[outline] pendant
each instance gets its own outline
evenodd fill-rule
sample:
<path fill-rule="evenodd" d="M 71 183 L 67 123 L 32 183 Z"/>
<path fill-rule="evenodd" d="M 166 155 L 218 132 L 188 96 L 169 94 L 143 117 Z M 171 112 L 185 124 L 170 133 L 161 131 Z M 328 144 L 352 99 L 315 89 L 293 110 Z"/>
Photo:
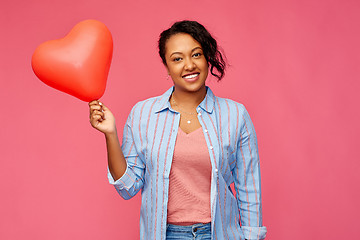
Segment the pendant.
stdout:
<path fill-rule="evenodd" d="M 189 120 L 186 122 L 189 124 L 192 122 Z"/>

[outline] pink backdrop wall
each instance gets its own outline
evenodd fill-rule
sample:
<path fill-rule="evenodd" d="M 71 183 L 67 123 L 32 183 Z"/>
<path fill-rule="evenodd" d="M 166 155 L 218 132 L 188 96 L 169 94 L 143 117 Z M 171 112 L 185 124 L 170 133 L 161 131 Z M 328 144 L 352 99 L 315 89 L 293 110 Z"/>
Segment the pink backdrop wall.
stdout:
<path fill-rule="evenodd" d="M 42 42 L 63 37 L 76 23 L 91 18 L 104 22 L 112 32 L 114 40 L 114 55 L 105 94 L 102 99 L 115 113 L 120 131 L 134 102 L 160 94 L 171 86 L 157 53 L 156 44 L 160 32 L 176 20 L 191 19 L 200 21 L 215 35 L 224 50 L 231 65 L 223 82 L 217 83 L 213 78 L 208 81 L 216 95 L 230 98 L 243 103 L 249 111 L 257 130 L 262 171 L 263 207 L 264 223 L 268 228 L 268 240 L 303 239 L 357 239 L 360 194 L 359 151 L 359 81 L 360 3 L 355 0 L 314 0 L 290 1 L 286 0 L 228 1 L 150 1 L 142 0 L 132 1 L 14 0 L 0 2 L 0 80 L 1 112 L 0 149 L 0 239 L 138 239 L 140 197 L 128 201 L 122 200 L 108 183 L 106 176 L 106 152 L 103 135 L 92 129 L 88 121 L 88 109 L 86 103 L 50 88 L 38 80 L 32 72 L 30 61 L 33 51 Z"/>

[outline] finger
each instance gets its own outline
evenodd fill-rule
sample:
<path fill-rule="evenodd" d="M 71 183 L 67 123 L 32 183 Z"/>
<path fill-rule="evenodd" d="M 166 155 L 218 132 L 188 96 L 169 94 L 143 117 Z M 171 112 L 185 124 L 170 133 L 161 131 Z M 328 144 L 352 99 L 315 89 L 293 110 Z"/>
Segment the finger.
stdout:
<path fill-rule="evenodd" d="M 99 110 L 95 110 L 94 109 L 93 114 L 98 115 L 100 115 L 103 120 L 105 116 L 105 114 Z"/>
<path fill-rule="evenodd" d="M 98 100 L 98 103 L 101 107 L 101 111 L 104 112 L 106 107 L 105 107 L 103 103 Z"/>
<path fill-rule="evenodd" d="M 95 111 L 99 111 L 100 112 L 101 111 L 101 107 L 97 105 L 92 105 L 94 106 L 90 106 L 89 111 L 89 116 L 91 119 L 91 115 L 94 114 Z"/>
<path fill-rule="evenodd" d="M 105 121 L 105 117 L 104 113 L 102 113 L 98 111 L 97 113 L 91 114 L 89 117 L 91 122 L 93 118 L 94 120 L 94 116 L 96 116 L 96 119 L 100 119 L 98 120 L 102 122 L 104 119 Z"/>
<path fill-rule="evenodd" d="M 100 115 L 92 115 L 91 119 L 90 120 L 91 125 L 95 127 L 101 122 L 102 122 L 102 119 Z"/>
<path fill-rule="evenodd" d="M 96 110 L 101 111 L 102 109 L 103 108 L 99 105 L 93 105 L 89 107 L 90 113 L 91 113 Z"/>
<path fill-rule="evenodd" d="M 98 102 L 101 107 L 101 111 L 104 111 L 103 108 L 104 110 L 104 106 L 102 102 L 98 101 Z"/>
<path fill-rule="evenodd" d="M 102 107 L 102 108 L 104 111 L 108 111 L 109 110 L 103 103 L 99 102 L 99 103 Z"/>
<path fill-rule="evenodd" d="M 99 103 L 99 101 L 98 100 L 94 100 L 90 102 L 89 103 L 88 105 L 90 106 L 93 105 L 98 105 Z"/>

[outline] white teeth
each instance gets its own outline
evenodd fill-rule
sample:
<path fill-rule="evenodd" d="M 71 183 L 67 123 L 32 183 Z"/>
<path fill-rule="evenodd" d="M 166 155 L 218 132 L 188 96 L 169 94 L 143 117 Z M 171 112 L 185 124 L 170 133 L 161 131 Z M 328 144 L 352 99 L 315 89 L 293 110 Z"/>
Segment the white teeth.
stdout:
<path fill-rule="evenodd" d="M 183 78 L 189 79 L 194 78 L 200 74 L 191 74 L 193 75 L 188 75 Z"/>

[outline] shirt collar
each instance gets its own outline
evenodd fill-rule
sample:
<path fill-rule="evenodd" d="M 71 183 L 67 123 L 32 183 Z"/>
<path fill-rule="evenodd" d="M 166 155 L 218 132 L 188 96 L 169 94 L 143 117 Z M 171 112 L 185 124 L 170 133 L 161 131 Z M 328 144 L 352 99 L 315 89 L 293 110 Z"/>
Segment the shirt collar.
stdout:
<path fill-rule="evenodd" d="M 204 110 L 209 113 L 212 113 L 214 107 L 215 101 L 215 97 L 213 93 L 209 87 L 207 85 L 206 87 L 206 91 L 207 91 L 206 95 L 204 99 L 199 105 L 198 107 L 202 108 Z M 154 108 L 156 113 L 160 112 L 166 109 L 172 109 L 170 108 L 171 106 L 169 100 L 170 97 L 174 89 L 174 86 L 169 89 L 162 95 L 161 94 L 160 99 L 159 101 Z"/>

